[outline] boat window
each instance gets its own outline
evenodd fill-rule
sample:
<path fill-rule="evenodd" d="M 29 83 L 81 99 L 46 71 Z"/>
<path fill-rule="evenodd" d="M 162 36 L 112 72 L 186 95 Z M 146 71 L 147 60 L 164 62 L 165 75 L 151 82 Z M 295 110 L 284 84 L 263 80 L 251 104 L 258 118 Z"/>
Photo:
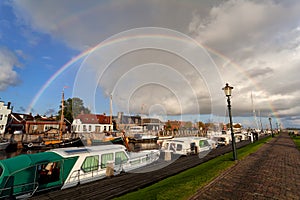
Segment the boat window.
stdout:
<path fill-rule="evenodd" d="M 202 140 L 198 142 L 200 143 L 199 144 L 200 148 L 204 147 L 204 141 Z"/>
<path fill-rule="evenodd" d="M 141 160 L 139 159 L 134 159 L 136 160 L 131 160 L 130 163 L 131 165 L 135 165 L 140 164 Z"/>
<path fill-rule="evenodd" d="M 174 143 L 170 143 L 170 150 L 175 151 L 176 149 L 176 144 Z"/>
<path fill-rule="evenodd" d="M 204 146 L 210 146 L 209 142 L 206 140 L 204 140 Z"/>
<path fill-rule="evenodd" d="M 106 154 L 102 154 L 101 157 L 101 168 L 106 168 L 108 160 L 109 161 L 113 161 L 114 160 L 113 157 L 113 153 L 108 153 Z"/>
<path fill-rule="evenodd" d="M 40 184 L 44 184 L 57 181 L 60 179 L 60 171 L 61 165 L 60 167 L 60 162 L 48 162 L 50 163 L 42 164 L 38 165 L 37 168 L 38 175 Z"/>
<path fill-rule="evenodd" d="M 194 142 L 190 143 L 191 152 L 192 151 L 196 150 L 195 149 L 195 142 Z"/>
<path fill-rule="evenodd" d="M 125 163 L 129 160 L 128 159 L 125 153 L 126 152 L 121 151 L 122 152 L 116 152 L 115 157 L 115 164 L 118 165 L 124 163 Z"/>
<path fill-rule="evenodd" d="M 99 164 L 99 157 L 97 154 L 96 156 L 92 156 L 86 157 L 81 167 L 82 171 L 86 172 L 85 173 L 93 171 L 98 170 Z"/>
<path fill-rule="evenodd" d="M 182 151 L 182 144 L 177 144 L 176 152 L 177 151 Z"/>
<path fill-rule="evenodd" d="M 209 144 L 207 140 L 200 140 L 199 143 L 200 148 L 202 148 L 208 146 L 209 146 Z"/>

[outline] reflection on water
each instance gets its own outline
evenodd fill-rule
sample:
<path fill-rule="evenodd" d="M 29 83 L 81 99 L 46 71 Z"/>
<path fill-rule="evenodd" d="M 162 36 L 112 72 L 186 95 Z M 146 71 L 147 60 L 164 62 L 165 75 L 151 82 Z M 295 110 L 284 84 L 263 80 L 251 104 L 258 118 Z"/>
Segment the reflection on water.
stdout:
<path fill-rule="evenodd" d="M 31 154 L 46 151 L 44 150 L 25 150 L 19 149 L 19 150 L 12 152 L 8 152 L 4 150 L 0 150 L 0 160 L 1 160 L 17 156 L 23 154 Z M 159 145 L 156 143 L 136 143 L 131 145 L 131 151 L 152 150 L 150 149 L 159 149 Z"/>
<path fill-rule="evenodd" d="M 129 146 L 132 146 L 129 148 L 133 151 L 149 150 L 155 149 L 159 149 L 159 145 L 156 143 L 135 143 L 135 144 L 133 143 L 129 143 Z"/>
<path fill-rule="evenodd" d="M 40 150 L 30 150 L 26 151 L 26 150 L 19 149 L 19 150 L 12 152 L 8 152 L 4 150 L 1 150 L 0 153 L 0 160 L 1 160 L 17 156 L 23 154 L 31 154 L 33 153 L 44 152 Z"/>

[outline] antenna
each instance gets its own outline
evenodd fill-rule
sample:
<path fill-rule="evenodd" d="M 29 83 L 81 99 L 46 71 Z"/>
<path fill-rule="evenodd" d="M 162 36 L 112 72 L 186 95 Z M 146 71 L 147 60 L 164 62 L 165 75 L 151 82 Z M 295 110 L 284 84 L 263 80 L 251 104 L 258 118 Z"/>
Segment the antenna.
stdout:
<path fill-rule="evenodd" d="M 62 137 L 63 128 L 64 118 L 64 88 L 66 87 L 63 87 L 62 93 L 61 108 L 61 114 L 60 127 L 59 138 L 61 141 Z"/>
<path fill-rule="evenodd" d="M 257 129 L 259 129 L 258 122 L 257 123 L 257 118 L 255 108 L 253 99 L 252 90 L 251 92 L 251 99 L 253 114 L 254 118 Z"/>
<path fill-rule="evenodd" d="M 112 132 L 112 126 L 111 128 L 112 124 L 112 94 L 110 94 L 110 128 Z"/>
<path fill-rule="evenodd" d="M 261 113 L 259 109 L 259 118 L 261 130 L 262 133 L 263 131 L 263 127 L 261 117 Z"/>

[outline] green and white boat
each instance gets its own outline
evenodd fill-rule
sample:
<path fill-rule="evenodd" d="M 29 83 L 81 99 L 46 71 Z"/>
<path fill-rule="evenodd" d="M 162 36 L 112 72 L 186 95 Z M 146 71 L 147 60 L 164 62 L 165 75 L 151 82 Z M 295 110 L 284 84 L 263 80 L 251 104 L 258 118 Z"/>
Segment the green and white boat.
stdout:
<path fill-rule="evenodd" d="M 0 160 L 0 198 L 14 197 L 21 198 L 31 197 L 34 193 L 52 189 L 63 189 L 97 180 L 123 172 L 127 172 L 147 165 L 159 159 L 160 154 L 160 150 L 148 150 L 137 152 L 128 152 L 126 148 L 122 145 L 101 145 L 99 146 L 62 148 L 54 149 L 44 152 L 33 154 L 26 154 L 3 160 Z"/>

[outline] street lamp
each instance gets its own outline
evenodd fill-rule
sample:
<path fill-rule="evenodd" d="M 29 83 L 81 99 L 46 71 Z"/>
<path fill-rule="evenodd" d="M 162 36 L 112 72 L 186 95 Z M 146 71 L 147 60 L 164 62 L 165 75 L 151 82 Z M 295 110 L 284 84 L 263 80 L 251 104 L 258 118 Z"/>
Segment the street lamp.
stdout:
<path fill-rule="evenodd" d="M 273 118 L 269 117 L 270 126 L 271 132 L 271 136 L 274 137 L 272 127 L 272 121 L 271 123 L 272 119 Z"/>
<path fill-rule="evenodd" d="M 234 87 L 229 86 L 227 82 L 226 85 L 222 90 L 224 90 L 224 92 L 227 98 L 228 108 L 229 117 L 230 121 L 230 125 L 232 141 L 233 157 L 234 160 L 237 160 L 237 156 L 236 147 L 235 138 L 233 130 L 232 118 L 231 111 L 231 102 L 230 100 L 231 92 L 233 88 Z"/>

